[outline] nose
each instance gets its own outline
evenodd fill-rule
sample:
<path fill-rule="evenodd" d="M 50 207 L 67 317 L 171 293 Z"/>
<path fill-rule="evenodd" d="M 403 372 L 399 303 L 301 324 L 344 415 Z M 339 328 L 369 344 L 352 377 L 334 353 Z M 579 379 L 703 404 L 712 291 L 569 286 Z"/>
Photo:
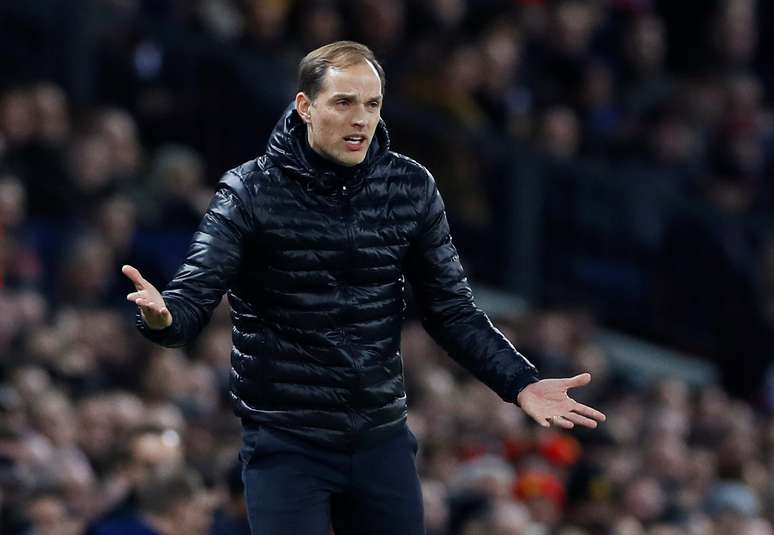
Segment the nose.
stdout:
<path fill-rule="evenodd" d="M 352 126 L 361 129 L 366 127 L 368 123 L 367 118 L 367 113 L 363 106 L 357 106 L 354 114 L 352 118 Z"/>

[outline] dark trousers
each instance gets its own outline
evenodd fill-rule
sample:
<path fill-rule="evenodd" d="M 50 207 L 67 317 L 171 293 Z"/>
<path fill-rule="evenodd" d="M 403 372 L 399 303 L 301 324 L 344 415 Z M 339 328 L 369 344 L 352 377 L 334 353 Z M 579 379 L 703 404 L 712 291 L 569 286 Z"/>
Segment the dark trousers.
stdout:
<path fill-rule="evenodd" d="M 417 440 L 407 426 L 395 436 L 378 445 L 349 452 L 333 451 L 286 438 L 264 427 L 245 431 L 241 455 L 243 460 L 243 478 L 250 526 L 253 535 L 329 535 L 332 525 L 335 535 L 424 535 L 422 496 L 415 463 Z"/>

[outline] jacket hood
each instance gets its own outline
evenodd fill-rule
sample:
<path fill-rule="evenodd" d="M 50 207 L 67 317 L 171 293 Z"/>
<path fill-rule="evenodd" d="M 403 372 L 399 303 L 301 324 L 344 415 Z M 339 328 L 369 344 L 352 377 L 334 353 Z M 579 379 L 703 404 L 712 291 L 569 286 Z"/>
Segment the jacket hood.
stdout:
<path fill-rule="evenodd" d="M 268 157 L 288 173 L 304 180 L 307 184 L 307 189 L 328 192 L 336 188 L 339 184 L 344 183 L 355 188 L 361 186 L 374 164 L 388 152 L 390 143 L 389 136 L 385 122 L 380 119 L 365 158 L 360 164 L 350 167 L 339 165 L 320 156 L 311 149 L 306 138 L 306 125 L 295 110 L 295 103 L 291 102 L 274 128 L 269 140 L 266 153 Z"/>

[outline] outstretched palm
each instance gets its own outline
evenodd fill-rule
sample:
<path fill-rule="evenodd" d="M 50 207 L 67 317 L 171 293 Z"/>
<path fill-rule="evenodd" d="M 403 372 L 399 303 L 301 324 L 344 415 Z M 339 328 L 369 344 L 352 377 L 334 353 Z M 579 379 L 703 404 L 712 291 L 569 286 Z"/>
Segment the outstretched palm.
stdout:
<path fill-rule="evenodd" d="M 591 374 L 585 373 L 571 378 L 561 379 L 545 379 L 529 385 L 519 394 L 517 400 L 523 411 L 544 427 L 549 427 L 553 425 L 569 429 L 577 425 L 593 428 L 597 427 L 597 422 L 603 422 L 606 418 L 604 414 L 590 407 L 573 400 L 566 392 L 571 388 L 582 386 L 589 383 L 591 379 Z"/>
<path fill-rule="evenodd" d="M 136 291 L 127 295 L 127 299 L 137 305 L 140 309 L 144 321 L 151 329 L 158 330 L 163 329 L 172 324 L 172 317 L 160 293 L 151 283 L 144 279 L 137 269 L 128 265 L 122 266 L 122 273 L 130 279 L 135 287 Z"/>

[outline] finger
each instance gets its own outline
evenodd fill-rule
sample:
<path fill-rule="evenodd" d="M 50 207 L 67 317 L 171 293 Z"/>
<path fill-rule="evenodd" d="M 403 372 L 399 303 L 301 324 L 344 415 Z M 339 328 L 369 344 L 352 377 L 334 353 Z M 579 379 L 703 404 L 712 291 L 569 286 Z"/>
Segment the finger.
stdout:
<path fill-rule="evenodd" d="M 583 386 L 587 384 L 591 381 L 591 373 L 583 373 L 568 379 L 565 379 L 565 385 L 568 389 Z"/>
<path fill-rule="evenodd" d="M 567 419 L 575 424 L 581 425 L 585 427 L 593 428 L 597 428 L 597 422 L 594 420 L 586 417 L 577 413 L 572 412 L 563 416 Z"/>
<path fill-rule="evenodd" d="M 572 410 L 577 413 L 594 419 L 598 421 L 602 422 L 606 421 L 606 415 L 603 413 L 593 408 L 580 403 L 576 403 Z"/>
<path fill-rule="evenodd" d="M 168 309 L 162 305 L 159 305 L 146 298 L 137 298 L 136 304 L 142 308 L 144 313 L 149 313 L 155 315 L 165 315 L 169 314 Z"/>
<path fill-rule="evenodd" d="M 130 279 L 133 283 L 138 291 L 143 289 L 146 283 L 138 270 L 132 266 L 128 265 L 124 265 L 122 268 L 122 273 Z"/>
<path fill-rule="evenodd" d="M 545 417 L 541 417 L 531 414 L 529 414 L 530 417 L 542 427 L 548 428 L 551 424 L 549 418 Z"/>
<path fill-rule="evenodd" d="M 154 305 L 152 301 L 148 299 L 146 295 L 142 292 L 135 292 L 127 295 L 127 300 L 148 311 L 153 311 Z"/>
<path fill-rule="evenodd" d="M 159 307 L 152 302 L 152 301 L 145 297 L 138 297 L 135 302 L 139 306 L 146 312 L 158 313 Z"/>
<path fill-rule="evenodd" d="M 555 416 L 550 419 L 551 425 L 567 429 L 571 429 L 574 427 L 574 423 L 567 419 L 562 416 Z"/>
<path fill-rule="evenodd" d="M 150 305 L 150 309 L 152 310 L 154 314 L 156 314 L 161 317 L 165 317 L 169 315 L 170 314 L 168 310 L 164 305 L 160 305 L 156 303 L 151 303 Z"/>

